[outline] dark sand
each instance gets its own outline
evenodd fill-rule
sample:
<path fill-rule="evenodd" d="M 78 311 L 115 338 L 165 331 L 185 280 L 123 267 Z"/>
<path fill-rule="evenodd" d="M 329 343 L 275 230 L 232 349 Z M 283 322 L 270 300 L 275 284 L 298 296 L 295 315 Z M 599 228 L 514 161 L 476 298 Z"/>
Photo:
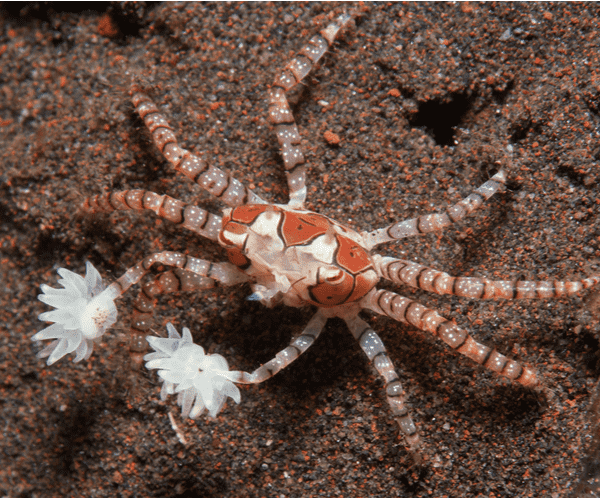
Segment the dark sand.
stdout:
<path fill-rule="evenodd" d="M 217 418 L 182 422 L 174 398 L 161 404 L 155 375 L 132 368 L 125 331 L 134 292 L 119 302 L 120 320 L 88 361 L 75 366 L 70 355 L 49 368 L 34 356 L 39 349 L 29 338 L 45 326 L 36 316 L 48 308 L 36 299 L 41 282 L 56 286 L 57 266 L 83 273 L 87 259 L 110 281 L 153 251 L 174 250 L 217 261 L 225 259 L 220 247 L 150 215 L 120 212 L 108 217 L 77 218 L 82 199 L 109 189 L 143 188 L 196 202 L 216 213 L 223 207 L 173 171 L 153 146 L 127 95 L 132 72 L 142 77 L 183 143 L 276 202 L 288 200 L 275 136 L 266 119 L 266 90 L 280 69 L 335 12 L 361 7 L 339 4 L 126 5 L 88 11 L 57 11 L 43 4 L 5 6 L 0 12 L 0 319 L 0 496 L 564 496 L 594 490 L 579 484 L 592 442 L 590 403 L 597 379 L 598 293 L 564 300 L 514 303 L 467 300 L 396 289 L 431 306 L 469 330 L 478 339 L 537 369 L 557 395 L 552 407 L 529 391 L 496 377 L 417 330 L 371 314 L 363 315 L 383 338 L 406 389 L 414 418 L 435 458 L 425 470 L 416 471 L 399 439 L 379 381 L 341 320 L 330 321 L 318 342 L 295 364 L 263 385 L 243 390 L 241 405 L 229 404 Z M 597 272 L 600 253 L 600 114 L 599 4 L 370 4 L 292 99 L 309 163 L 309 208 L 363 230 L 454 204 L 504 164 L 509 173 L 508 191 L 492 198 L 475 216 L 444 232 L 382 248 L 382 253 L 410 258 L 456 275 L 530 279 L 577 279 Z M 156 329 L 163 331 L 167 321 L 190 327 L 198 344 L 226 356 L 232 367 L 250 370 L 269 359 L 306 325 L 312 311 L 281 307 L 271 310 L 245 300 L 248 287 L 164 297 L 156 313 Z M 187 444 L 180 443 L 167 412 L 171 411 Z M 326 131 L 339 135 L 338 146 L 326 141 Z"/>

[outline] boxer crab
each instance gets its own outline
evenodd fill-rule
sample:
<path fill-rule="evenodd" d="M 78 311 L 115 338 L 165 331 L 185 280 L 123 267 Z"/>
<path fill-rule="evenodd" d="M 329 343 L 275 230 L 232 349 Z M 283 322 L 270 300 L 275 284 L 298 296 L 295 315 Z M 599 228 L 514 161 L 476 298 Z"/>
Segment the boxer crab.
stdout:
<path fill-rule="evenodd" d="M 483 278 L 454 277 L 423 265 L 371 252 L 377 245 L 444 229 L 471 214 L 505 184 L 506 174 L 501 170 L 466 198 L 439 213 L 420 216 L 368 232 L 358 232 L 323 215 L 306 210 L 306 171 L 298 130 L 285 94 L 302 81 L 331 45 L 339 31 L 352 19 L 344 14 L 309 42 L 274 81 L 269 96 L 269 117 L 279 140 L 291 198 L 286 205 L 269 203 L 223 171 L 180 147 L 166 119 L 138 85 L 132 86 L 132 102 L 148 128 L 156 145 L 170 165 L 229 206 L 221 217 L 168 196 L 142 190 L 110 192 L 87 199 L 83 207 L 90 213 L 124 210 L 153 210 L 157 215 L 224 246 L 230 262 L 214 263 L 175 252 L 161 252 L 146 258 L 105 289 L 96 270 L 90 264 L 85 278 L 60 268 L 62 291 L 43 285 L 40 299 L 58 310 L 41 314 L 40 319 L 56 323 L 35 335 L 34 340 L 56 339 L 39 353 L 51 364 L 69 352 L 76 352 L 75 362 L 90 357 L 94 342 L 117 320 L 114 300 L 142 279 L 156 262 L 171 267 L 143 287 L 135 303 L 131 329 L 134 343 L 142 343 L 149 329 L 149 320 L 158 294 L 212 288 L 218 283 L 225 285 L 248 283 L 253 292 L 250 298 L 271 307 L 281 303 L 292 307 L 315 306 L 317 311 L 301 334 L 271 360 L 250 373 L 229 370 L 224 357 L 205 354 L 202 348 L 194 344 L 187 328 L 181 337 L 172 325 L 168 325 L 168 338 L 147 337 L 155 352 L 144 357 L 148 368 L 156 368 L 164 382 L 161 396 L 178 393 L 183 415 L 194 418 L 206 408 L 214 417 L 229 396 L 239 402 L 239 391 L 234 384 L 256 384 L 270 378 L 305 352 L 322 332 L 328 318 L 341 317 L 383 380 L 388 403 L 410 448 L 415 452 L 420 446 L 419 435 L 406 407 L 403 389 L 381 339 L 358 314 L 365 308 L 428 332 L 486 368 L 530 388 L 542 388 L 542 383 L 533 370 L 474 340 L 467 332 L 426 306 L 392 292 L 375 288 L 380 278 L 434 293 L 481 299 L 517 299 L 552 298 L 570 295 L 598 283 L 600 276 L 572 282 L 546 281 L 494 281 Z"/>

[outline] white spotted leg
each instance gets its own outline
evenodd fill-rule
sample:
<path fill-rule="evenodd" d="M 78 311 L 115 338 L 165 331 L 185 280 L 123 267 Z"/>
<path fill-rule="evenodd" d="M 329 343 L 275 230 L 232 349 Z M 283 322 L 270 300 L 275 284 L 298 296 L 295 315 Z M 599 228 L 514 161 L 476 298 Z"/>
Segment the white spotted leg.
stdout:
<path fill-rule="evenodd" d="M 204 159 L 199 157 L 180 147 L 173 131 L 163 114 L 159 111 L 157 107 L 141 89 L 138 85 L 134 84 L 131 91 L 133 104 L 136 110 L 145 123 L 152 136 L 154 143 L 166 159 L 179 172 L 186 176 L 229 206 L 236 206 L 248 204 L 265 204 L 265 201 L 229 174 L 216 167 L 211 165 Z"/>
<path fill-rule="evenodd" d="M 444 272 L 427 267 L 410 261 L 374 255 L 373 260 L 380 275 L 394 283 L 407 285 L 441 295 L 446 294 L 469 298 L 498 300 L 539 299 L 559 298 L 572 295 L 600 283 L 600 275 L 576 281 L 556 281 L 490 280 L 485 278 L 469 277 L 453 277 Z"/>
<path fill-rule="evenodd" d="M 205 277 L 227 286 L 250 281 L 252 278 L 247 275 L 232 264 L 227 262 L 215 263 L 176 252 L 165 251 L 160 253 L 153 254 L 147 257 L 133 267 L 129 269 L 117 280 L 107 287 L 107 294 L 114 299 L 126 292 L 131 286 L 139 282 L 150 270 L 153 265 L 158 263 L 187 271 L 201 277 Z"/>
<path fill-rule="evenodd" d="M 100 212 L 107 213 L 118 210 L 132 210 L 136 211 L 151 210 L 158 216 L 174 223 L 216 242 L 222 223 L 222 218 L 194 205 L 188 204 L 167 195 L 162 195 L 149 191 L 135 189 L 129 190 L 108 192 L 88 198 L 83 202 L 82 209 L 87 213 L 92 214 Z"/>
<path fill-rule="evenodd" d="M 302 81 L 326 52 L 339 32 L 352 17 L 344 13 L 318 34 L 313 37 L 309 42 L 283 70 L 275 80 L 269 92 L 269 118 L 274 127 L 280 146 L 288 183 L 290 200 L 289 208 L 302 209 L 306 198 L 306 171 L 305 160 L 300 145 L 300 135 L 286 96 L 286 93 Z"/>
<path fill-rule="evenodd" d="M 151 320 L 154 314 L 158 295 L 181 292 L 198 291 L 216 287 L 216 280 L 182 269 L 176 268 L 160 273 L 151 281 L 143 285 L 133 305 L 133 311 L 131 316 L 130 337 L 130 350 L 134 358 L 134 364 L 141 365 L 142 360 L 140 353 L 145 354 L 147 350 L 146 338 L 151 327 Z M 138 353 L 137 357 L 132 353 Z"/>
<path fill-rule="evenodd" d="M 384 344 L 377 334 L 367 323 L 357 316 L 343 318 L 351 332 L 379 374 L 385 380 L 385 391 L 388 403 L 403 435 L 417 463 L 421 462 L 421 455 L 418 451 L 421 447 L 421 441 L 418 433 L 405 402 L 405 394 L 392 362 L 387 353 Z"/>
<path fill-rule="evenodd" d="M 359 302 L 361 306 L 401 322 L 412 325 L 421 330 L 432 334 L 443 341 L 455 350 L 496 373 L 521 384 L 526 387 L 543 389 L 543 385 L 534 371 L 503 355 L 491 348 L 477 342 L 464 330 L 451 321 L 439 315 L 436 311 L 395 293 L 374 288 Z"/>
<path fill-rule="evenodd" d="M 319 309 L 311 319 L 300 335 L 291 342 L 289 346 L 277 353 L 274 358 L 259 367 L 251 373 L 241 371 L 235 372 L 238 377 L 234 382 L 245 384 L 258 384 L 270 378 L 293 362 L 313 344 L 320 334 L 327 320 L 327 316 L 322 309 Z"/>
<path fill-rule="evenodd" d="M 370 232 L 362 232 L 366 249 L 370 250 L 377 245 L 388 242 L 441 230 L 457 222 L 471 214 L 506 184 L 506 173 L 501 170 L 468 196 L 441 213 L 424 215 L 393 224 Z"/>
<path fill-rule="evenodd" d="M 107 287 L 106 293 L 114 300 L 123 294 L 132 286 L 142 280 L 154 264 L 162 264 L 176 268 L 159 274 L 154 280 L 143 287 L 137 299 L 134 303 L 134 311 L 132 317 L 130 347 L 135 364 L 138 357 L 134 353 L 141 353 L 146 351 L 145 336 L 150 328 L 149 321 L 155 306 L 155 299 L 157 294 L 205 289 L 214 287 L 217 282 L 227 286 L 250 281 L 250 277 L 229 262 L 215 263 L 179 253 L 166 251 L 149 256 L 130 269 L 118 279 Z"/>

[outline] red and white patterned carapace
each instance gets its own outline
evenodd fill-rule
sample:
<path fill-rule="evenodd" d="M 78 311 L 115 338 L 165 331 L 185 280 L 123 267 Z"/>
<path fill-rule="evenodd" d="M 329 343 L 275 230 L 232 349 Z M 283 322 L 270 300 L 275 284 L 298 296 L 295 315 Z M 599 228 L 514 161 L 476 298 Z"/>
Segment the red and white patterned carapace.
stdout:
<path fill-rule="evenodd" d="M 228 250 L 229 260 L 255 279 L 255 283 L 251 284 L 256 299 L 271 307 L 280 302 L 293 307 L 300 307 L 308 303 L 321 307 L 329 308 L 355 302 L 364 297 L 378 282 L 379 278 L 369 252 L 365 250 L 362 235 L 324 216 L 308 211 L 290 209 L 284 206 L 258 204 L 226 209 L 222 228 L 217 241 Z"/>
<path fill-rule="evenodd" d="M 236 383 L 259 383 L 269 378 L 296 359 L 314 342 L 330 317 L 342 318 L 384 381 L 387 399 L 409 446 L 417 458 L 420 439 L 407 407 L 399 378 L 380 338 L 358 314 L 364 308 L 414 326 L 437 337 L 462 354 L 489 369 L 527 387 L 545 389 L 533 370 L 474 340 L 467 332 L 434 311 L 412 300 L 375 286 L 380 279 L 436 293 L 483 299 L 526 299 L 560 297 L 572 294 L 598 283 L 600 276 L 572 282 L 546 281 L 494 281 L 483 278 L 455 277 L 413 262 L 371 253 L 374 247 L 388 242 L 441 230 L 471 214 L 504 185 L 507 176 L 501 170 L 466 198 L 439 213 L 421 216 L 368 232 L 358 232 L 321 215 L 305 210 L 306 188 L 306 171 L 298 130 L 285 94 L 306 76 L 331 45 L 339 31 L 352 19 L 344 14 L 313 38 L 285 68 L 270 89 L 269 118 L 274 127 L 280 145 L 291 199 L 287 205 L 270 204 L 224 171 L 180 147 L 173 131 L 164 116 L 137 84 L 132 87 L 132 102 L 148 128 L 157 147 L 173 167 L 229 206 L 222 217 L 170 197 L 143 190 L 129 190 L 98 195 L 85 201 L 84 208 L 91 213 L 119 210 L 152 210 L 159 216 L 219 243 L 227 250 L 229 262 L 215 263 L 174 252 L 164 252 L 151 255 L 129 270 L 109 287 L 111 296 L 118 296 L 143 278 L 156 262 L 172 267 L 145 285 L 135 303 L 131 331 L 134 345 L 143 351 L 157 294 L 210 288 L 217 284 L 230 285 L 248 282 L 254 293 L 249 297 L 271 307 L 280 302 L 293 307 L 316 306 L 316 312 L 302 333 L 272 359 L 251 373 L 239 372 Z"/>

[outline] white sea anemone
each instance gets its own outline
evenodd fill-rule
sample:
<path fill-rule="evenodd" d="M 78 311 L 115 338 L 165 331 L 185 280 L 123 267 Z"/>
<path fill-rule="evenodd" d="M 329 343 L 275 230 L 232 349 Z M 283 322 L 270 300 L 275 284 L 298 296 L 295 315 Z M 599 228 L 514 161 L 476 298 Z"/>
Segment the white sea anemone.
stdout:
<path fill-rule="evenodd" d="M 59 279 L 58 283 L 62 285 L 63 289 L 54 289 L 44 284 L 40 285 L 43 292 L 37 299 L 57 309 L 39 315 L 37 319 L 55 323 L 32 336 L 32 341 L 56 339 L 37 354 L 41 358 L 48 357 L 47 364 L 52 364 L 67 354 L 75 351 L 76 355 L 74 362 L 89 358 L 93 350 L 93 341 L 99 339 L 110 326 L 114 324 L 117 318 L 117 312 L 111 290 L 105 290 L 100 273 L 87 261 L 85 278 L 64 268 L 60 268 L 57 272 L 64 279 Z"/>
<path fill-rule="evenodd" d="M 238 403 L 241 399 L 240 390 L 231 382 L 239 378 L 239 372 L 229 371 L 227 362 L 223 356 L 217 354 L 207 355 L 202 347 L 194 344 L 189 328 L 183 328 L 183 338 L 176 330 L 171 323 L 167 323 L 168 338 L 163 338 L 147 336 L 148 343 L 154 348 L 155 352 L 143 356 L 148 369 L 158 369 L 158 375 L 164 381 L 161 391 L 161 399 L 165 400 L 169 394 L 179 393 L 177 401 L 182 408 L 182 416 L 194 419 L 206 409 L 213 418 L 220 412 L 228 396 Z"/>

